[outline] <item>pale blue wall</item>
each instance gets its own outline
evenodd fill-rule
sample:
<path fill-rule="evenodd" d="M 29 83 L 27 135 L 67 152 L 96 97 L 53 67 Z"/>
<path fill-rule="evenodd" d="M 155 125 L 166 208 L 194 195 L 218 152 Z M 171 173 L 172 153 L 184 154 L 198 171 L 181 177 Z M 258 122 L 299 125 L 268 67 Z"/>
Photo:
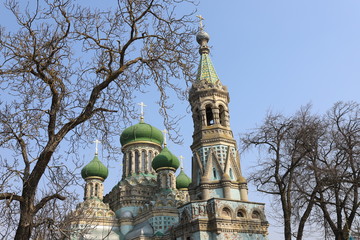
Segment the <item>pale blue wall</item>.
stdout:
<path fill-rule="evenodd" d="M 233 189 L 229 190 L 231 191 L 231 199 L 240 200 L 240 191 L 237 189 Z"/>
<path fill-rule="evenodd" d="M 210 198 L 222 198 L 224 197 L 223 193 L 223 189 L 222 188 L 218 188 L 216 189 L 209 189 L 209 194 Z"/>

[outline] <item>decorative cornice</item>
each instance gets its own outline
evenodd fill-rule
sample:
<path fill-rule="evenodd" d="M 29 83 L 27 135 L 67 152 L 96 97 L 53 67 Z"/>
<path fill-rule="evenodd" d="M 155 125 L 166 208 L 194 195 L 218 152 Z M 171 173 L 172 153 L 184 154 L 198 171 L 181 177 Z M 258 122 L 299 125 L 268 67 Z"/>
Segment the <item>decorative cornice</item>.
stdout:
<path fill-rule="evenodd" d="M 132 141 L 134 142 L 130 142 L 121 147 L 122 151 L 126 150 L 124 149 L 128 147 L 131 145 L 138 144 L 148 144 L 156 146 L 160 148 L 161 150 L 162 146 L 161 145 L 150 141 Z"/>

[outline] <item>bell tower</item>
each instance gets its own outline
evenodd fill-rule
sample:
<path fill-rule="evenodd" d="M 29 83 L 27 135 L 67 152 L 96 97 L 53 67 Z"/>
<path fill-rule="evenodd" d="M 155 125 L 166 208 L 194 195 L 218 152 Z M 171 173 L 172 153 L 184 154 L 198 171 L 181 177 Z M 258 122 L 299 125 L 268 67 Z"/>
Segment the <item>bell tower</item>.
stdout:
<path fill-rule="evenodd" d="M 247 183 L 245 179 L 242 175 L 237 145 L 230 127 L 229 103 L 230 99 L 227 87 L 222 84 L 217 74 L 209 56 L 210 51 L 208 44 L 210 39 L 209 35 L 204 31 L 201 22 L 199 34 L 195 37 L 199 45 L 200 61 L 197 76 L 189 93 L 189 97 L 194 125 L 193 142 L 191 149 L 193 153 L 192 162 L 192 177 L 193 181 L 190 187 L 190 195 L 192 200 L 205 200 L 213 198 L 221 198 L 247 201 Z"/>

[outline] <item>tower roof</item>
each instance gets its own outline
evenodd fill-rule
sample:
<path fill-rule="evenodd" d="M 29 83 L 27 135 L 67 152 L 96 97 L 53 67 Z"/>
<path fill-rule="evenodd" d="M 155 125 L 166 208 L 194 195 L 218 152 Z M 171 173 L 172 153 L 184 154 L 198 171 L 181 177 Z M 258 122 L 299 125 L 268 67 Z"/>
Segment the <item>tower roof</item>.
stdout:
<path fill-rule="evenodd" d="M 188 188 L 191 182 L 191 178 L 188 177 L 183 170 L 182 168 L 179 174 L 176 178 L 176 187 L 177 189 Z"/>
<path fill-rule="evenodd" d="M 95 155 L 92 161 L 91 161 L 82 169 L 81 174 L 84 179 L 88 178 L 89 177 L 99 177 L 103 179 L 104 180 L 107 178 L 108 174 L 108 169 L 99 159 L 97 154 L 95 154 Z"/>
<path fill-rule="evenodd" d="M 196 39 L 200 46 L 199 50 L 200 56 L 201 54 L 200 62 L 197 75 L 196 80 L 197 83 L 201 82 L 214 84 L 220 82 L 219 78 L 216 72 L 209 55 L 210 50 L 207 44 L 210 39 L 210 38 L 209 34 L 202 30 L 196 35 Z"/>
<path fill-rule="evenodd" d="M 180 163 L 177 157 L 171 153 L 167 147 L 164 147 L 162 151 L 153 159 L 152 164 L 153 169 L 157 170 L 161 168 L 172 168 L 176 170 L 179 167 Z"/>
<path fill-rule="evenodd" d="M 123 146 L 131 142 L 142 141 L 147 141 L 155 143 L 160 145 L 164 142 L 164 138 L 162 133 L 160 130 L 153 126 L 144 122 L 142 118 L 140 122 L 140 123 L 134 125 L 124 130 L 120 137 L 120 141 L 122 146 Z"/>

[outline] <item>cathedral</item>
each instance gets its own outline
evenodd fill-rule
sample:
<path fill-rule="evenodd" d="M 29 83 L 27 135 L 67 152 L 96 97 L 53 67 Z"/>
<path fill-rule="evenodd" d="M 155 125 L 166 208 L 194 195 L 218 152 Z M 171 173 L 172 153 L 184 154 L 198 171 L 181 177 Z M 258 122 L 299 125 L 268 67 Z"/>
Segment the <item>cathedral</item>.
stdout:
<path fill-rule="evenodd" d="M 194 125 L 192 151 L 192 170 L 191 178 L 184 172 L 179 160 L 167 147 L 166 138 L 160 130 L 146 122 L 141 114 L 140 122 L 124 130 L 120 137 L 123 156 L 123 168 L 121 180 L 104 196 L 103 185 L 108 175 L 108 170 L 98 157 L 97 150 L 93 159 L 82 169 L 81 174 L 85 181 L 84 201 L 80 203 L 70 216 L 72 239 L 145 240 L 209 240 L 221 239 L 262 240 L 267 239 L 269 225 L 266 219 L 263 203 L 251 202 L 248 198 L 247 182 L 242 173 L 237 145 L 230 127 L 228 105 L 230 100 L 228 90 L 219 79 L 209 56 L 209 36 L 201 27 L 195 38 L 199 45 L 200 60 L 197 76 L 189 92 L 189 97 Z"/>

